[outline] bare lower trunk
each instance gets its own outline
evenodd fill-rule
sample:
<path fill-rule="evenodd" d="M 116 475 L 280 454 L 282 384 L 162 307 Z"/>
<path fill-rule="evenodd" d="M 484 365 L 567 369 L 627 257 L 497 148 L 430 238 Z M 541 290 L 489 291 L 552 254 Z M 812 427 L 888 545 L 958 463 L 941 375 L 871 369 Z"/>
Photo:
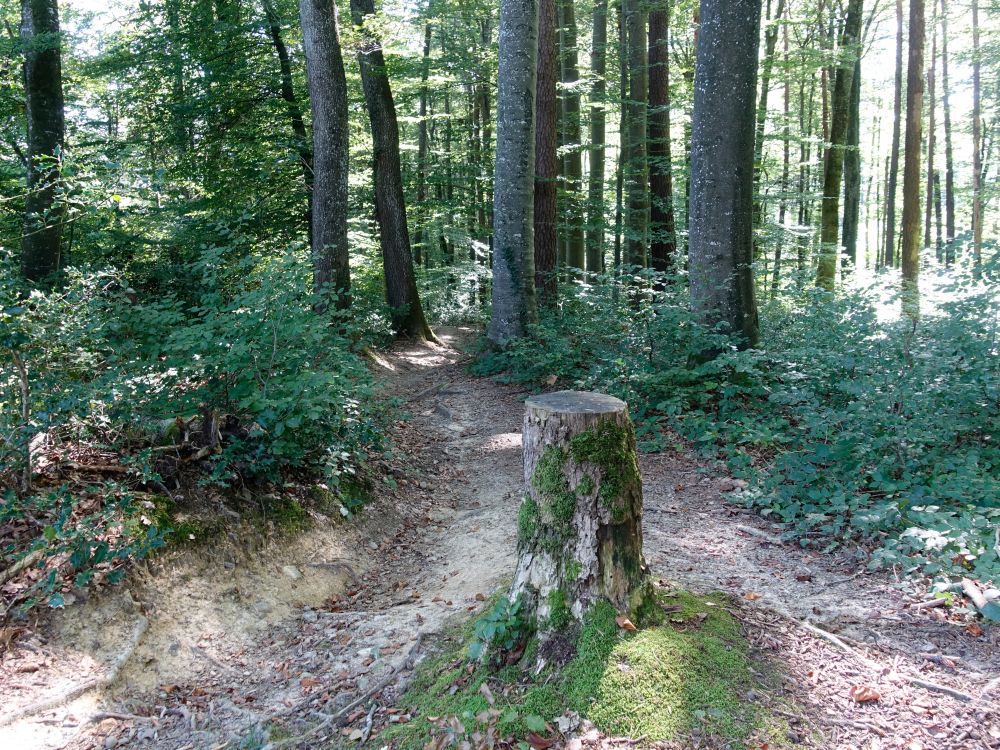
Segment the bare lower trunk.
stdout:
<path fill-rule="evenodd" d="M 494 189 L 492 314 L 488 334 L 492 342 L 502 345 L 525 335 L 525 326 L 537 321 L 533 248 L 533 217 L 535 90 L 537 39 L 537 0 L 501 0 L 498 58 L 497 138 Z"/>
<path fill-rule="evenodd" d="M 557 72 L 556 17 L 555 0 L 539 0 L 538 45 L 537 63 L 535 133 L 534 236 L 535 288 L 541 304 L 550 305 L 555 304 L 558 292 L 557 261 L 557 123 L 558 111 L 556 93 Z"/>
<path fill-rule="evenodd" d="M 885 266 L 890 268 L 894 266 L 895 250 L 895 234 L 896 200 L 902 116 L 903 56 L 903 19 L 902 0 L 896 0 L 897 33 L 896 38 L 896 62 L 892 140 L 890 151 L 890 161 L 886 189 L 886 217 L 883 262 Z"/>
<path fill-rule="evenodd" d="M 972 198 L 973 263 L 978 273 L 982 263 L 983 205 L 981 180 L 982 176 L 982 131 L 980 38 L 978 0 L 972 0 L 973 64 L 973 99 L 972 122 L 973 155 Z"/>
<path fill-rule="evenodd" d="M 948 13 L 946 0 L 941 0 L 941 29 L 942 47 L 941 58 L 942 80 L 942 110 L 945 138 L 945 183 L 944 196 L 946 236 L 947 245 L 946 254 L 948 260 L 953 259 L 953 243 L 956 231 L 954 185 L 953 147 L 952 142 L 952 126 L 950 105 L 948 39 Z"/>
<path fill-rule="evenodd" d="M 628 265 L 642 267 L 646 266 L 647 256 L 650 198 L 649 200 L 646 130 L 648 90 L 647 21 L 646 4 L 640 0 L 623 0 L 626 48 L 623 52 L 627 57 L 628 72 L 628 98 L 624 106 L 623 118 L 628 147 L 624 152 L 625 230 L 625 260 Z"/>
<path fill-rule="evenodd" d="M 904 159 L 901 263 L 903 292 L 902 300 L 904 313 L 911 317 L 919 316 L 919 275 L 921 235 L 920 228 L 921 213 L 920 198 L 921 175 L 920 162 L 921 143 L 925 29 L 923 0 L 910 0 L 909 33 L 909 53 L 908 57 Z"/>
<path fill-rule="evenodd" d="M 858 266 L 858 235 L 861 195 L 860 111 L 861 64 L 859 58 L 855 63 L 854 77 L 852 83 L 850 110 L 846 144 L 847 148 L 844 158 L 844 203 L 842 237 L 845 264 L 842 270 L 845 272 L 848 264 L 853 268 Z"/>
<path fill-rule="evenodd" d="M 607 41 L 607 0 L 597 0 L 593 12 L 593 21 L 591 63 L 591 72 L 594 81 L 591 92 L 588 204 L 586 248 L 586 260 L 587 270 L 592 273 L 602 272 L 604 263 L 604 190 L 606 147 L 605 116 Z"/>
<path fill-rule="evenodd" d="M 648 128 L 651 206 L 650 211 L 650 258 L 652 269 L 664 273 L 672 267 L 676 250 L 676 233 L 673 204 L 672 160 L 670 134 L 669 55 L 669 2 L 662 0 L 651 8 L 649 18 L 649 101 Z"/>
<path fill-rule="evenodd" d="M 23 277 L 37 283 L 60 269 L 63 212 L 56 206 L 65 129 L 58 5 L 56 0 L 22 0 L 21 42 L 24 48 L 24 63 L 25 111 L 27 126 L 27 172 L 25 206 L 21 246 L 21 264 Z"/>
<path fill-rule="evenodd" d="M 585 266 L 585 251 L 583 205 L 581 196 L 582 170 L 580 103 L 577 40 L 574 0 L 556 0 L 560 8 L 561 25 L 559 38 L 562 55 L 563 111 L 564 144 L 568 150 L 563 160 L 564 169 L 566 206 L 564 211 L 567 267 L 583 270 Z"/>
<path fill-rule="evenodd" d="M 350 305 L 350 275 L 347 236 L 348 168 L 348 116 L 347 89 L 337 25 L 336 6 L 329 0 L 299 0 L 312 115 L 313 141 L 313 193 L 311 239 L 314 290 L 321 299 L 318 308 L 325 308 L 331 296 L 336 295 L 336 307 L 343 309 Z"/>
<path fill-rule="evenodd" d="M 402 185 L 398 125 L 381 43 L 370 27 L 364 25 L 374 19 L 374 0 L 351 0 L 352 18 L 360 33 L 358 56 L 365 99 L 371 127 L 374 155 L 373 162 L 375 203 L 384 268 L 386 297 L 394 330 L 397 334 L 422 339 L 434 338 L 422 311 L 415 280 Z"/>

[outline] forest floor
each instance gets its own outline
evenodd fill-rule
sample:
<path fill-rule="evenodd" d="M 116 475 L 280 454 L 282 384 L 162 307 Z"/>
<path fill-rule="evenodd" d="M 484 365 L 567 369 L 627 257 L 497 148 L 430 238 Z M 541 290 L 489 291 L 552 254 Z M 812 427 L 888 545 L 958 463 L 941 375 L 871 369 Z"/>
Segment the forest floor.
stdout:
<path fill-rule="evenodd" d="M 0 657 L 0 749 L 157 747 L 173 750 L 339 746 L 358 739 L 377 747 L 380 728 L 409 718 L 393 707 L 409 676 L 445 627 L 473 615 L 514 570 L 517 514 L 522 484 L 520 433 L 525 393 L 466 373 L 473 333 L 464 328 L 439 331 L 443 344 L 404 344 L 374 358 L 373 371 L 409 414 L 391 427 L 396 456 L 366 509 L 346 523 L 320 517 L 304 532 L 266 539 L 249 547 L 239 534 L 161 554 L 137 571 L 126 586 L 96 594 L 7 637 L 10 647 Z M 654 575 L 690 592 L 727 592 L 750 642 L 781 671 L 777 694 L 760 698 L 785 716 L 792 747 L 917 749 L 1000 748 L 1000 631 L 950 617 L 944 607 L 924 607 L 906 584 L 871 573 L 850 553 L 824 555 L 778 540 L 779 528 L 723 499 L 736 484 L 716 467 L 680 449 L 640 458 L 645 494 L 645 555 Z M 626 747 L 637 738 L 608 738 L 589 734 L 575 747 Z M 880 699 L 858 703 L 850 693 L 860 685 L 875 690 Z"/>

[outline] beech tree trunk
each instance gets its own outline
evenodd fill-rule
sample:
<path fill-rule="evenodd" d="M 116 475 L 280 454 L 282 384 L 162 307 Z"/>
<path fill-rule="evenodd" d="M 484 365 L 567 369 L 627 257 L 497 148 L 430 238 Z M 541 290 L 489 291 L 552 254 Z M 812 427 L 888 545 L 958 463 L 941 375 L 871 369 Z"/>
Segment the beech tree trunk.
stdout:
<path fill-rule="evenodd" d="M 849 261 L 851 267 L 856 268 L 858 264 L 858 234 L 861 198 L 860 108 L 861 67 L 859 58 L 855 63 L 850 102 L 850 109 L 846 143 L 847 149 L 844 156 L 844 203 L 842 233 L 844 260 Z M 842 273 L 846 271 L 846 263 L 842 268 Z"/>
<path fill-rule="evenodd" d="M 759 329 L 752 270 L 753 218 L 753 170 L 756 81 L 761 0 L 701 0 L 700 31 L 695 78 L 691 157 L 689 245 L 689 281 L 693 308 L 710 325 L 721 324 L 742 338 L 743 345 L 756 345 Z"/>
<path fill-rule="evenodd" d="M 760 191 L 763 162 L 764 140 L 769 95 L 779 23 L 784 13 L 785 0 L 778 0 L 776 11 L 773 20 L 770 15 L 771 6 L 769 0 L 767 6 L 764 55 L 761 67 L 759 101 L 756 112 L 754 166 L 754 228 L 762 227 L 764 210 L 763 197 Z"/>
<path fill-rule="evenodd" d="M 429 21 L 425 23 L 421 68 L 421 84 L 419 98 L 418 146 L 417 163 L 417 209 L 425 215 L 419 225 L 417 240 L 413 250 L 415 264 L 419 266 L 424 263 L 423 255 L 429 252 L 429 229 L 426 218 L 427 178 L 429 163 L 429 142 L 428 113 L 429 93 L 428 84 L 433 26 Z"/>
<path fill-rule="evenodd" d="M 859 48 L 862 7 L 862 0 L 849 0 L 839 51 L 842 59 L 836 70 L 831 108 L 829 144 L 826 150 L 824 164 L 823 198 L 821 206 L 821 228 L 819 260 L 816 279 L 817 286 L 830 290 L 834 288 L 840 231 L 840 199 L 847 134 L 850 118 L 850 107 L 855 64 L 860 52 Z"/>
<path fill-rule="evenodd" d="M 308 205 L 306 217 L 307 226 L 311 227 L 312 210 L 313 157 L 303 118 L 303 113 L 294 90 L 290 57 L 281 32 L 281 21 L 271 0 L 264 0 L 263 7 L 268 25 L 268 29 L 279 63 L 281 97 L 285 103 L 295 144 L 295 149 L 302 167 Z"/>
<path fill-rule="evenodd" d="M 954 258 L 954 251 L 953 244 L 956 232 L 952 132 L 952 126 L 950 104 L 948 40 L 948 13 L 946 0 L 941 0 L 941 31 L 942 45 L 941 56 L 942 86 L 942 111 L 945 139 L 945 178 L 944 201 L 945 214 L 946 262 L 950 263 Z"/>
<path fill-rule="evenodd" d="M 558 101 L 557 94 L 556 0 L 539 0 L 535 128 L 534 230 L 535 289 L 541 304 L 551 305 L 556 302 L 558 291 L 557 262 L 557 179 L 558 175 L 557 138 Z"/>
<path fill-rule="evenodd" d="M 645 267 L 647 256 L 650 200 L 649 195 L 646 132 L 648 91 L 647 12 L 644 0 L 622 0 L 623 4 L 626 48 L 622 53 L 626 55 L 628 71 L 628 97 L 623 108 L 623 125 L 627 147 L 623 150 L 625 206 L 625 261 L 629 266 Z"/>
<path fill-rule="evenodd" d="M 935 83 L 937 48 L 937 34 L 935 26 L 932 32 L 932 38 L 931 55 L 927 70 L 926 82 L 927 88 L 927 155 L 923 247 L 930 248 L 932 240 L 931 233 L 934 197 L 935 154 L 936 142 L 936 98 Z"/>
<path fill-rule="evenodd" d="M 331 295 L 336 295 L 336 308 L 343 309 L 350 305 L 350 273 L 347 237 L 349 153 L 347 87 L 337 25 L 337 10 L 333 0 L 300 0 L 300 12 L 312 117 L 313 141 L 313 188 L 311 242 L 314 290 L 323 300 L 317 307 L 325 308 Z"/>
<path fill-rule="evenodd" d="M 896 18 L 897 22 L 896 45 L 896 59 L 892 140 L 890 150 L 890 160 L 886 188 L 885 239 L 883 253 L 883 264 L 891 269 L 895 264 L 895 213 L 898 175 L 902 112 L 903 61 L 903 17 L 902 0 L 896 0 Z"/>
<path fill-rule="evenodd" d="M 25 109 L 27 125 L 27 173 L 25 207 L 21 246 L 22 275 L 29 281 L 39 282 L 58 270 L 61 262 L 62 212 L 57 209 L 56 203 L 65 133 L 64 101 L 62 83 L 60 27 L 57 0 L 22 0 L 21 40 L 24 50 Z"/>
<path fill-rule="evenodd" d="M 564 169 L 566 206 L 564 211 L 566 244 L 566 261 L 569 268 L 583 270 L 585 266 L 585 248 L 583 206 L 581 198 L 582 170 L 580 103 L 577 39 L 574 0 L 556 0 L 560 5 L 561 26 L 559 34 L 562 64 L 562 104 L 564 144 L 568 149 L 563 160 Z"/>
<path fill-rule="evenodd" d="M 596 0 L 593 12 L 591 67 L 593 82 L 591 90 L 589 172 L 586 248 L 586 264 L 588 272 L 599 273 L 604 270 L 604 200 L 606 121 L 605 113 L 607 42 L 607 21 L 608 9 L 607 0 Z"/>
<path fill-rule="evenodd" d="M 381 43 L 373 31 L 365 26 L 366 19 L 375 15 L 373 0 L 351 0 L 352 20 L 360 33 L 358 57 L 364 94 L 371 127 L 374 155 L 373 162 L 375 203 L 384 268 L 386 300 L 389 307 L 393 329 L 397 334 L 422 339 L 434 339 L 424 316 L 415 280 L 402 185 L 398 125 Z"/>
<path fill-rule="evenodd" d="M 980 38 L 978 0 L 972 0 L 972 47 L 973 81 L 972 137 L 973 145 L 972 174 L 972 212 L 973 258 L 974 267 L 978 273 L 982 263 L 983 206 L 982 193 L 982 140 L 981 73 Z"/>
<path fill-rule="evenodd" d="M 522 598 L 525 612 L 533 616 L 541 632 L 559 630 L 582 617 L 598 601 L 607 600 L 621 613 L 635 617 L 651 595 L 642 549 L 642 487 L 636 456 L 635 435 L 626 404 L 617 398 L 590 392 L 562 391 L 527 399 L 523 430 L 525 494 L 518 516 L 518 564 L 510 592 L 511 601 Z"/>
<path fill-rule="evenodd" d="M 669 0 L 659 0 L 650 8 L 649 23 L 649 89 L 648 140 L 651 202 L 650 213 L 650 262 L 653 269 L 660 272 L 666 272 L 673 266 L 676 249 L 676 231 L 673 204 L 672 159 L 670 133 L 669 57 Z"/>
<path fill-rule="evenodd" d="M 525 326 L 537 320 L 533 247 L 533 193 L 535 169 L 534 142 L 537 35 L 537 0 L 501 0 L 498 57 L 498 76 L 495 177 L 494 185 L 492 313 L 488 334 L 494 344 L 503 345 L 524 335 Z"/>
<path fill-rule="evenodd" d="M 908 56 L 904 158 L 901 261 L 902 275 L 902 302 L 904 314 L 914 318 L 919 316 L 919 289 L 918 284 L 921 242 L 921 217 L 920 190 L 922 179 L 920 163 L 922 131 L 922 107 L 924 88 L 924 41 L 925 33 L 924 0 L 910 0 L 909 31 L 909 52 Z"/>

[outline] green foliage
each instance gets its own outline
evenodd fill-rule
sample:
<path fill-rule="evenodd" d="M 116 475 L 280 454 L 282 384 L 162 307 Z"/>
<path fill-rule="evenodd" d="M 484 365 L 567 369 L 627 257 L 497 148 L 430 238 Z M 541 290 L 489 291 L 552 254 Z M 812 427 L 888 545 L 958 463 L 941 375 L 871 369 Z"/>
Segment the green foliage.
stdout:
<path fill-rule="evenodd" d="M 683 287 L 669 284 L 660 296 L 645 295 L 636 307 L 625 292 L 615 295 L 586 286 L 566 291 L 561 309 L 546 311 L 532 337 L 481 357 L 473 369 L 509 381 L 540 384 L 555 375 L 562 387 L 607 391 L 626 400 L 636 418 L 641 449 L 660 450 L 675 430 L 705 453 L 726 459 L 731 471 L 750 483 L 739 499 L 782 522 L 802 544 L 830 549 L 854 540 L 871 548 L 871 565 L 900 566 L 910 573 L 973 572 L 984 581 L 1000 575 L 1000 558 L 993 539 L 1000 515 L 994 499 L 1000 496 L 1000 317 L 996 286 L 978 286 L 959 274 L 946 302 L 924 316 L 917 325 L 901 320 L 881 321 L 877 310 L 887 302 L 873 290 L 780 298 L 761 308 L 762 338 L 768 349 L 740 351 L 719 333 L 705 330 L 693 319 Z M 695 355 L 712 349 L 721 353 L 705 362 Z"/>
<path fill-rule="evenodd" d="M 523 601 L 519 598 L 513 602 L 501 595 L 489 610 L 475 622 L 474 635 L 468 649 L 469 658 L 477 659 L 488 649 L 495 649 L 501 654 L 511 651 L 529 635 L 528 624 L 523 615 Z"/>

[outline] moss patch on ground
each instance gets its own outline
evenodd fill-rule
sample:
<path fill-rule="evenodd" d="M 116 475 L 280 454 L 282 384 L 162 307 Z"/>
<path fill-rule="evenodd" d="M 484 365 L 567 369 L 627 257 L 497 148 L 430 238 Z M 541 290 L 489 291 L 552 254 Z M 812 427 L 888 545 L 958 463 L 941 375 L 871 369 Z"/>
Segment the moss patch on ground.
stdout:
<path fill-rule="evenodd" d="M 475 623 L 457 628 L 443 637 L 440 651 L 422 664 L 399 705 L 413 714 L 413 721 L 387 730 L 381 740 L 406 748 L 423 747 L 438 730 L 429 719 L 457 716 L 470 731 L 481 727 L 476 717 L 490 707 L 480 688 L 487 681 L 500 715 L 496 721 L 502 736 L 522 739 L 539 718 L 548 722 L 571 711 L 591 720 L 605 734 L 641 738 L 648 743 L 694 736 L 718 740 L 708 746 L 755 741 L 781 748 L 786 729 L 757 703 L 764 689 L 754 677 L 769 670 L 754 662 L 738 621 L 725 609 L 729 602 L 723 595 L 699 596 L 681 592 L 668 594 L 659 591 L 660 622 L 632 633 L 620 629 L 615 620 L 617 614 L 609 604 L 597 604 L 586 617 L 576 643 L 575 654 L 561 669 L 547 668 L 535 676 L 535 648 L 529 647 L 519 663 L 491 672 L 484 664 L 470 664 L 464 654 Z M 753 701 L 743 698 L 753 688 Z"/>

